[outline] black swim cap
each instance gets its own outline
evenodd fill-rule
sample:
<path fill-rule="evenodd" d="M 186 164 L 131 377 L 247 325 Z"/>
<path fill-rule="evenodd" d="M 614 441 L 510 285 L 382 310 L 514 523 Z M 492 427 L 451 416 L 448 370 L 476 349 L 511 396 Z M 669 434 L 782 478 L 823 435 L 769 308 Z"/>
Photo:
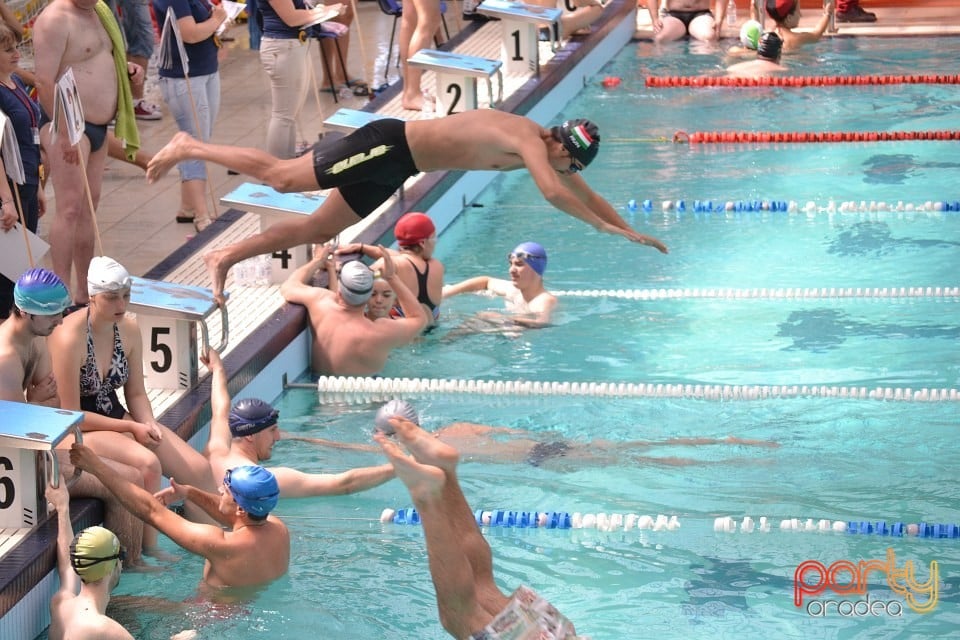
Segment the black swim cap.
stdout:
<path fill-rule="evenodd" d="M 760 38 L 757 49 L 757 54 L 758 58 L 765 59 L 776 62 L 780 60 L 783 43 L 781 37 L 774 32 L 766 32 Z"/>
<path fill-rule="evenodd" d="M 241 437 L 255 434 L 277 423 L 279 412 L 268 403 L 256 398 L 245 398 L 234 404 L 229 415 L 229 426 L 232 437 Z"/>
<path fill-rule="evenodd" d="M 566 150 L 570 152 L 572 157 L 585 167 L 596 157 L 599 149 L 600 138 L 597 126 L 589 120 L 583 119 L 575 119 L 566 121 L 561 125 L 553 127 L 551 131 L 553 137 L 561 142 Z"/>

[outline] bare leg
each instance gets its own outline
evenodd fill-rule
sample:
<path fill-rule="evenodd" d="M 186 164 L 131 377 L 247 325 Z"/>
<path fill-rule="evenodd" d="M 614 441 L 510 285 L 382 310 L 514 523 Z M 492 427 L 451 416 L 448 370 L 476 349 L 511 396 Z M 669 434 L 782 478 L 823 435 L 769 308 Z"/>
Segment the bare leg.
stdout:
<path fill-rule="evenodd" d="M 282 160 L 256 148 L 227 146 L 201 142 L 184 132 L 177 132 L 169 143 L 156 153 L 150 161 L 147 170 L 147 181 L 152 183 L 164 175 L 180 161 L 192 159 L 208 161 L 254 178 L 281 192 L 291 192 L 317 190 L 319 186 L 314 172 L 312 154 L 286 160 Z"/>
<path fill-rule="evenodd" d="M 222 294 L 225 284 L 227 272 L 236 263 L 247 258 L 304 244 L 326 242 L 335 236 L 346 227 L 357 222 L 360 218 L 346 202 L 337 190 L 333 190 L 322 205 L 309 216 L 283 221 L 260 233 L 223 248 L 209 252 L 203 258 L 212 281 L 214 297 L 222 304 L 223 300 Z"/>
<path fill-rule="evenodd" d="M 423 103 L 423 98 L 421 85 L 422 69 L 405 64 L 407 59 L 422 49 L 430 48 L 435 34 L 440 26 L 441 22 L 440 4 L 438 0 L 409 0 L 404 7 L 402 21 L 407 22 L 409 10 L 414 9 L 410 24 L 401 26 L 401 56 L 403 76 L 403 84 L 402 105 L 404 109 L 420 110 Z M 403 49 L 405 28 L 409 31 L 409 36 L 405 53 Z"/>
<path fill-rule="evenodd" d="M 480 532 L 470 508 L 462 492 L 456 473 L 456 466 L 459 460 L 459 452 L 411 422 L 395 418 L 391 422 L 397 430 L 397 436 L 418 462 L 443 469 L 446 479 L 442 494 L 445 511 L 451 527 L 454 531 L 460 547 L 471 565 L 476 587 L 478 603 L 492 618 L 506 606 L 508 600 L 496 586 L 493 575 L 492 556 L 489 545 Z M 481 627 L 470 630 L 475 631 Z"/>
<path fill-rule="evenodd" d="M 378 432 L 375 438 L 394 467 L 397 476 L 407 486 L 414 504 L 420 515 L 424 531 L 431 574 L 435 587 L 440 623 L 454 638 L 464 638 L 487 625 L 493 617 L 479 604 L 474 574 L 458 531 L 452 524 L 461 515 L 450 512 L 446 488 L 450 481 L 445 471 L 435 466 L 421 463 L 403 453 L 397 444 Z"/>

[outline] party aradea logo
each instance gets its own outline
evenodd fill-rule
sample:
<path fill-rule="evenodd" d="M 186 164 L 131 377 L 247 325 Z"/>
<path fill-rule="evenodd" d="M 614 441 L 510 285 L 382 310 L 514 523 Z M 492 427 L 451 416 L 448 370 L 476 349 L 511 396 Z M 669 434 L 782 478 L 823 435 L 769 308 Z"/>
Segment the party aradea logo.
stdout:
<path fill-rule="evenodd" d="M 839 560 L 827 566 L 817 560 L 806 560 L 797 566 L 794 576 L 794 603 L 796 607 L 805 609 L 809 615 L 819 617 L 838 615 L 846 617 L 878 617 L 883 616 L 902 617 L 905 603 L 914 612 L 922 614 L 931 612 L 937 607 L 939 578 L 937 561 L 930 561 L 928 579 L 924 582 L 918 582 L 913 561 L 905 561 L 902 567 L 898 567 L 894 550 L 888 547 L 885 560 L 862 560 L 855 562 L 848 560 Z M 882 577 L 889 589 L 902 599 L 881 600 L 872 598 L 868 592 L 870 579 L 876 586 Z"/>

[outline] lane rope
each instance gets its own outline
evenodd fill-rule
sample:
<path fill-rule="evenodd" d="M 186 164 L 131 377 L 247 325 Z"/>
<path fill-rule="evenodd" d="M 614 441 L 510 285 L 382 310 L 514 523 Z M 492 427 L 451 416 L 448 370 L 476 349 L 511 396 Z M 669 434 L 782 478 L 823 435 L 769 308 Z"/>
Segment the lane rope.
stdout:
<path fill-rule="evenodd" d="M 648 76 L 645 83 L 647 87 L 790 87 L 835 86 L 891 85 L 912 84 L 960 84 L 960 75 L 936 74 L 916 74 L 912 75 L 866 75 L 844 76 L 778 76 L 756 77 L 712 76 Z"/>

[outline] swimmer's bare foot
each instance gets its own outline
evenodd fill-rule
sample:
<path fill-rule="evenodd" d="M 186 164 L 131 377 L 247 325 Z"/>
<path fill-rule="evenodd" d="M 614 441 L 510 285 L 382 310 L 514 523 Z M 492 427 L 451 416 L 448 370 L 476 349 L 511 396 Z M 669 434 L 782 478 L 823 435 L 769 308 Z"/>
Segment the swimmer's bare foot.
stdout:
<path fill-rule="evenodd" d="M 209 252 L 203 256 L 203 259 L 212 283 L 212 290 L 215 302 L 222 308 L 225 306 L 226 302 L 223 292 L 227 273 L 232 265 L 227 259 L 225 249 L 217 249 Z"/>
<path fill-rule="evenodd" d="M 151 158 L 147 166 L 146 173 L 148 183 L 153 183 L 164 175 L 178 162 L 186 157 L 186 153 L 195 139 L 185 132 L 178 132 L 166 145 Z"/>
<path fill-rule="evenodd" d="M 446 476 L 443 470 L 435 466 L 420 463 L 414 458 L 405 454 L 395 442 L 381 432 L 377 432 L 373 436 L 380 446 L 394 468 L 396 476 L 405 484 L 414 501 L 439 499 L 445 483 Z"/>
<path fill-rule="evenodd" d="M 396 416 L 390 419 L 390 423 L 396 430 L 397 437 L 406 447 L 418 462 L 440 468 L 453 473 L 459 460 L 459 452 L 453 447 L 443 442 L 410 421 Z"/>
<path fill-rule="evenodd" d="M 405 93 L 402 97 L 402 108 L 407 110 L 418 111 L 422 110 L 426 99 L 423 93 L 417 92 L 416 94 L 407 96 Z"/>

